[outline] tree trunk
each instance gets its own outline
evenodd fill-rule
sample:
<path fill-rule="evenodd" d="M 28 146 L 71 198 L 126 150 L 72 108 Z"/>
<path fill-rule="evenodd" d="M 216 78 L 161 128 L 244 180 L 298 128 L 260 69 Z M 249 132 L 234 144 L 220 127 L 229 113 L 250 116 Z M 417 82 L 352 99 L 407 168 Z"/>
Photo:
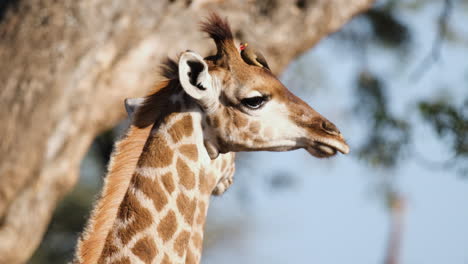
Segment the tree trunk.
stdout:
<path fill-rule="evenodd" d="M 230 1 L 214 0 L 142 0 L 138 1 L 106 0 L 81 1 L 69 0 L 56 1 L 50 0 L 4 0 L 0 5 L 0 137 L 0 263 L 24 263 L 39 244 L 58 200 L 71 190 L 77 180 L 79 164 L 93 139 L 98 133 L 113 126 L 124 117 L 123 98 L 145 95 L 157 79 L 157 65 L 166 56 L 176 56 L 181 50 L 192 49 L 204 54 L 214 50 L 214 46 L 198 29 L 198 22 L 212 9 L 228 17 L 237 38 L 250 42 L 265 54 L 274 72 L 278 73 L 295 57 L 308 49 L 322 37 L 336 30 L 357 13 L 368 8 L 374 0 L 234 0 Z"/>

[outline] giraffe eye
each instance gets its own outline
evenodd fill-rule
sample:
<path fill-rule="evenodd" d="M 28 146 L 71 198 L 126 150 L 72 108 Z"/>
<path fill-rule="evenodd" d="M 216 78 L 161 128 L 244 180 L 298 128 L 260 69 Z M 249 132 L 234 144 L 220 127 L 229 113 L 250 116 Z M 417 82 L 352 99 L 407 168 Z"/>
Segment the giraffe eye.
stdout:
<path fill-rule="evenodd" d="M 266 103 L 268 98 L 267 96 L 256 96 L 254 97 L 246 98 L 241 100 L 242 105 L 251 109 L 258 109 Z"/>

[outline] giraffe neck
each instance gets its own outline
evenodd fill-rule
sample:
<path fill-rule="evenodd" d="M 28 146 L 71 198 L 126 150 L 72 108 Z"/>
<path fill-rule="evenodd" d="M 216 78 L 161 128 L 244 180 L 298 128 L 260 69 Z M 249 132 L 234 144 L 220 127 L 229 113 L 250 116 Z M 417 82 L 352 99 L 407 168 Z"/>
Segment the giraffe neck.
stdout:
<path fill-rule="evenodd" d="M 216 185 L 222 180 L 223 184 L 216 186 L 217 193 L 231 184 L 234 171 L 234 153 L 223 154 L 211 161 L 203 144 L 202 115 L 198 106 L 183 93 L 177 80 L 163 82 L 155 88 L 155 92 L 147 97 L 143 106 L 139 108 L 126 137 L 116 144 L 116 148 L 112 156 L 101 197 L 98 201 L 77 246 L 74 263 L 194 263 L 199 263 L 201 255 L 204 226 L 210 196 Z"/>
<path fill-rule="evenodd" d="M 144 148 L 126 193 L 119 207 L 116 220 L 109 232 L 101 255 L 98 263 L 173 263 L 198 263 L 200 258 L 203 235 L 203 228 L 211 192 L 218 180 L 216 174 L 208 172 L 211 161 L 203 145 L 203 134 L 201 124 L 201 114 L 196 111 L 174 112 L 169 115 L 159 124 L 155 125 Z"/>

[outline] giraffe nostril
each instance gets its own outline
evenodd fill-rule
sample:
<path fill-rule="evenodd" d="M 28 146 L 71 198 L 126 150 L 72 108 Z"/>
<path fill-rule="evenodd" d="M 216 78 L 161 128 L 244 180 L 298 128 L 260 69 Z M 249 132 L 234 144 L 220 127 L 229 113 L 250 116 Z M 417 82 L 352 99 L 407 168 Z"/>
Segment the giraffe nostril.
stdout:
<path fill-rule="evenodd" d="M 330 134 L 336 135 L 340 135 L 341 134 L 338 128 L 332 123 L 328 121 L 322 121 L 322 122 L 321 126 L 324 131 Z"/>

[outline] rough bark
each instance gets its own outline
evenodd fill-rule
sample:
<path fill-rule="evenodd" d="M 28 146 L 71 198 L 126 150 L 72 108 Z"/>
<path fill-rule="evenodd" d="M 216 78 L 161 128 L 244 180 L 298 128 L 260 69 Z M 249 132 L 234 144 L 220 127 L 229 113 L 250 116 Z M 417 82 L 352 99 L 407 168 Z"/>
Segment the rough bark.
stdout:
<path fill-rule="evenodd" d="M 50 0 L 8 0 L 0 4 L 0 137 L 0 263 L 23 263 L 29 258 L 39 243 L 58 200 L 71 189 L 77 180 L 79 164 L 92 140 L 98 133 L 113 126 L 124 117 L 123 98 L 145 95 L 157 78 L 156 70 L 161 59 L 168 55 L 175 56 L 178 52 L 189 49 L 205 54 L 214 49 L 214 45 L 198 31 L 198 22 L 212 9 L 229 18 L 237 38 L 251 43 L 265 54 L 273 70 L 278 73 L 295 57 L 315 44 L 319 39 L 336 30 L 357 13 L 368 8 L 374 0 L 265 0 L 261 1 L 243 0 L 221 1 L 142 0 L 138 1 L 106 0 L 79 1 L 71 0 L 56 1 Z"/>

